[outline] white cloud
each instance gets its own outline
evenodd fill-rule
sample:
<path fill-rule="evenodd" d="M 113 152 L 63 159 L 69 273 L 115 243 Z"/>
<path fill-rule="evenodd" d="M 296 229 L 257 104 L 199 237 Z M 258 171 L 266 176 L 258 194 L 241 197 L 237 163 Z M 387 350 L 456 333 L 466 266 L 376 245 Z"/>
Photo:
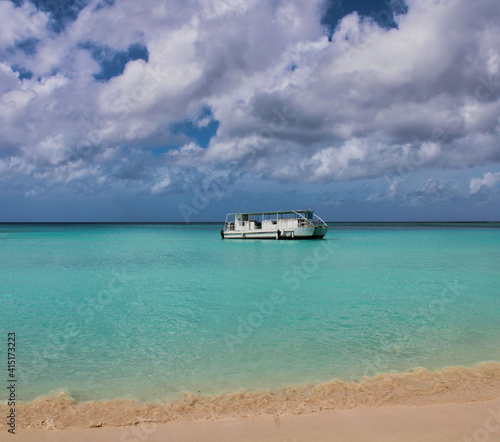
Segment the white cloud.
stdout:
<path fill-rule="evenodd" d="M 171 184 L 171 180 L 170 176 L 167 175 L 152 187 L 151 192 L 153 194 L 159 194 Z"/>
<path fill-rule="evenodd" d="M 485 188 L 489 189 L 493 188 L 496 184 L 500 183 L 500 172 L 486 172 L 482 178 L 471 178 L 469 185 L 470 194 L 472 195 L 476 194 Z"/>
<path fill-rule="evenodd" d="M 30 38 L 47 38 L 47 33 L 46 26 L 49 18 L 48 14 L 37 10 L 35 6 L 30 2 L 24 2 L 21 7 L 15 7 L 15 3 L 8 1 L 0 1 L 0 17 L 2 17 L 2 25 L 0 29 L 0 51 Z"/>
<path fill-rule="evenodd" d="M 0 153 L 12 176 L 37 173 L 38 180 L 46 183 L 93 180 L 92 186 L 107 186 L 115 179 L 130 179 L 154 193 L 176 184 L 175 174 L 182 175 L 188 168 L 219 167 L 235 161 L 240 169 L 254 176 L 283 181 L 324 182 L 378 177 L 398 173 L 407 158 L 421 156 L 416 168 L 429 169 L 474 167 L 500 161 L 500 88 L 499 81 L 500 14 L 496 0 L 483 0 L 481 7 L 466 0 L 447 1 L 409 0 L 409 13 L 397 17 L 399 29 L 384 29 L 354 13 L 344 18 L 329 42 L 320 23 L 321 1 L 274 2 L 229 0 L 204 2 L 158 1 L 135 2 L 124 0 L 97 10 L 93 1 L 59 35 L 46 30 L 47 15 L 36 11 L 29 1 L 17 9 L 9 2 L 0 2 L 0 14 L 8 25 L 2 28 L 0 71 Z M 96 82 L 93 77 L 101 68 L 81 44 L 90 40 L 115 50 L 124 50 L 134 43 L 147 45 L 150 60 L 129 61 L 123 73 L 107 82 Z M 175 144 L 170 128 L 176 122 L 189 121 L 204 128 L 213 118 L 220 124 L 207 149 L 183 137 L 182 146 L 164 155 L 152 157 L 147 149 Z M 33 57 L 3 50 L 21 40 L 19 32 L 36 19 L 40 24 L 22 35 L 40 39 Z M 32 80 L 19 80 L 11 68 L 15 63 L 33 72 Z M 485 177 L 471 180 L 471 195 L 488 185 Z M 212 117 L 202 117 L 205 107 L 211 108 Z M 386 196 L 392 199 L 398 192 L 394 186 Z M 160 174 L 167 167 L 171 168 L 168 178 Z"/>

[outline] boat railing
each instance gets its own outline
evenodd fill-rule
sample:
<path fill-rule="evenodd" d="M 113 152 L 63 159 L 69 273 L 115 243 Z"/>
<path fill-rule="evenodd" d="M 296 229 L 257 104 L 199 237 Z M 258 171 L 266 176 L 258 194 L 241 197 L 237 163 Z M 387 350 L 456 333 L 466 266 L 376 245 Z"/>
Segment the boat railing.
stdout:
<path fill-rule="evenodd" d="M 305 217 L 302 213 L 294 211 L 294 213 L 298 216 L 299 220 L 299 226 L 308 226 L 313 227 L 322 225 L 327 226 L 327 225 L 320 217 L 313 213 L 313 217 L 317 218 L 319 222 L 315 223 L 314 220 Z"/>
<path fill-rule="evenodd" d="M 315 214 L 312 215 L 317 218 L 320 222 L 317 224 L 320 225 L 327 226 L 328 227 L 327 223 L 317 215 Z"/>
<path fill-rule="evenodd" d="M 233 216 L 236 214 L 232 213 L 228 213 L 226 216 L 225 222 L 224 225 L 224 230 L 235 230 L 235 221 L 228 221 L 228 219 L 232 214 Z"/>
<path fill-rule="evenodd" d="M 293 216 L 297 221 L 299 227 L 308 227 L 327 226 L 327 224 L 317 215 L 308 211 L 289 211 L 291 212 L 284 212 L 288 214 L 293 214 Z M 290 219 L 290 217 L 277 219 L 280 212 L 276 212 L 276 219 L 265 219 L 263 215 L 261 219 L 249 219 L 245 221 L 239 221 L 239 230 L 251 230 L 259 230 L 263 228 L 264 222 L 269 222 L 273 225 L 277 225 L 280 220 Z M 236 213 L 230 213 L 226 215 L 226 219 L 224 225 L 224 230 L 236 230 Z M 258 213 L 248 215 L 259 215 Z M 233 221 L 229 221 L 229 219 L 233 219 Z M 305 216 L 306 213 L 310 216 Z"/>

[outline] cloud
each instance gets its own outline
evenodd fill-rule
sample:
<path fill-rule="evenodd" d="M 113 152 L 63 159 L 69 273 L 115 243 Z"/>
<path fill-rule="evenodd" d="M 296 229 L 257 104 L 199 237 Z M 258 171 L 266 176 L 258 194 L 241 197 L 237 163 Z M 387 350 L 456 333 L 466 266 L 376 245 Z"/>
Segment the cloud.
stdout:
<path fill-rule="evenodd" d="M 40 9 L 50 14 L 50 19 L 49 23 L 50 29 L 57 33 L 63 31 L 66 27 L 66 26 L 77 18 L 80 11 L 89 4 L 89 0 L 68 0 L 64 1 L 58 0 L 29 0 Z"/>
<path fill-rule="evenodd" d="M 163 192 L 171 183 L 171 181 L 170 176 L 167 175 L 158 182 L 152 187 L 151 192 L 153 194 L 158 194 Z"/>
<path fill-rule="evenodd" d="M 476 194 L 483 190 L 489 189 L 491 190 L 496 184 L 500 183 L 500 172 L 486 172 L 482 178 L 471 178 L 469 186 L 471 196 Z"/>
<path fill-rule="evenodd" d="M 130 61 L 141 59 L 147 62 L 149 55 L 146 47 L 139 44 L 133 44 L 123 51 L 114 51 L 110 48 L 90 41 L 81 44 L 81 48 L 89 50 L 93 59 L 97 61 L 101 67 L 101 71 L 93 76 L 95 79 L 101 81 L 107 81 L 112 78 L 121 75 L 124 71 L 126 64 Z"/>
<path fill-rule="evenodd" d="M 208 170 L 222 170 L 230 164 L 253 179 L 287 183 L 327 183 L 400 176 L 410 158 L 413 169 L 439 175 L 441 170 L 484 167 L 500 162 L 500 23 L 500 14 L 496 0 L 483 0 L 480 5 L 464 0 L 449 1 L 419 0 L 392 3 L 390 22 L 383 23 L 367 10 L 341 11 L 325 30 L 325 3 L 319 0 L 298 2 L 253 0 L 135 2 L 124 0 L 120 2 L 76 2 L 69 11 L 52 11 L 25 1 L 20 8 L 9 2 L 0 2 L 0 13 L 4 20 L 0 49 L 0 153 L 2 180 L 26 193 L 37 186 L 49 189 L 62 183 L 71 183 L 72 190 L 146 192 L 157 194 L 190 188 L 205 177 Z M 471 196 L 485 188 L 494 189 L 497 173 L 470 180 Z M 446 197 L 437 179 L 428 183 L 415 198 Z M 370 192 L 374 199 L 395 200 L 402 187 L 390 182 L 388 191 Z"/>
<path fill-rule="evenodd" d="M 481 10 L 464 2 L 451 4 L 447 2 L 411 1 L 408 15 L 398 17 L 399 29 L 385 29 L 372 22 L 362 21 L 356 13 L 343 18 L 330 44 L 323 44 L 321 38 L 289 45 L 277 60 L 268 67 L 264 77 L 258 71 L 247 73 L 245 85 L 239 85 L 230 95 L 208 100 L 220 125 L 217 137 L 212 140 L 207 152 L 191 155 L 191 161 L 203 163 L 222 153 L 241 160 L 242 166 L 262 176 L 284 180 L 321 182 L 381 176 L 397 171 L 404 156 L 411 152 L 420 152 L 430 145 L 437 145 L 432 156 L 421 166 L 430 168 L 476 166 L 498 158 L 497 130 L 500 107 L 496 76 L 485 86 L 480 80 L 495 63 L 497 53 L 491 32 L 484 30 L 484 24 L 492 19 L 482 14 L 492 11 L 489 6 Z M 294 118 L 281 124 L 273 113 L 283 112 L 293 108 Z M 229 144 L 235 146 L 228 152 Z"/>
<path fill-rule="evenodd" d="M 30 2 L 24 2 L 20 7 L 16 7 L 15 4 L 9 1 L 0 1 L 0 16 L 3 18 L 0 33 L 0 49 L 1 53 L 9 49 L 10 55 L 15 52 L 15 47 L 20 45 L 21 52 L 23 52 L 23 45 L 29 44 L 25 42 L 38 42 L 43 39 L 47 38 L 48 34 L 46 27 L 49 20 L 49 14 L 39 10 Z"/>

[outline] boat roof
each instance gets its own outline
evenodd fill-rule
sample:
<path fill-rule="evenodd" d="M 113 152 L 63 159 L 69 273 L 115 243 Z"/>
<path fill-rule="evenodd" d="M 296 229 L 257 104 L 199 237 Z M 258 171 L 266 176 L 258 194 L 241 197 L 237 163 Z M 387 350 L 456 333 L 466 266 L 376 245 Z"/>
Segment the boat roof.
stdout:
<path fill-rule="evenodd" d="M 285 214 L 302 213 L 313 212 L 313 210 L 309 209 L 305 210 L 298 210 L 278 211 L 258 212 L 247 212 L 233 213 L 229 213 L 229 215 L 262 215 L 281 214 Z"/>

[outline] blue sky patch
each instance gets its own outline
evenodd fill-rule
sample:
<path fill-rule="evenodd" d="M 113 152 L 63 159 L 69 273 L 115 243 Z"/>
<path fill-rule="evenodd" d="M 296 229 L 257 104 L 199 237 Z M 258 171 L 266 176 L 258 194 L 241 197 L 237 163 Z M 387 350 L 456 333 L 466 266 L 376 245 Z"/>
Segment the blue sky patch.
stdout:
<path fill-rule="evenodd" d="M 394 15 L 407 13 L 408 7 L 404 0 L 328 0 L 321 22 L 325 28 L 330 39 L 336 27 L 343 17 L 356 11 L 360 16 L 373 18 L 380 26 L 388 29 L 393 28 L 397 28 L 397 24 L 394 20 Z"/>
<path fill-rule="evenodd" d="M 106 7 L 113 6 L 115 2 L 115 0 L 102 0 L 101 2 L 97 4 L 94 10 L 96 11 L 102 9 Z"/>
<path fill-rule="evenodd" d="M 27 39 L 22 41 L 18 43 L 17 42 L 16 48 L 24 52 L 25 55 L 30 56 L 34 56 L 36 53 L 39 40 L 35 38 L 29 38 Z"/>
<path fill-rule="evenodd" d="M 210 119 L 208 124 L 201 126 L 195 121 L 186 120 L 176 124 L 171 127 L 171 131 L 174 135 L 183 134 L 187 136 L 192 140 L 196 142 L 200 147 L 207 148 L 211 138 L 215 135 L 219 126 L 219 121 L 213 119 L 213 116 L 210 108 L 205 107 L 197 121 L 202 121 L 205 119 Z"/>
<path fill-rule="evenodd" d="M 67 24 L 77 19 L 79 13 L 89 2 L 89 0 L 30 0 L 39 10 L 50 13 L 51 19 L 48 26 L 55 32 L 58 33 L 64 30 Z"/>
<path fill-rule="evenodd" d="M 111 48 L 99 44 L 94 42 L 87 42 L 80 45 L 81 48 L 89 50 L 93 59 L 97 61 L 101 67 L 101 71 L 93 77 L 99 81 L 107 81 L 112 78 L 121 75 L 123 72 L 127 63 L 134 60 L 141 59 L 147 62 L 149 58 L 149 53 L 146 47 L 140 44 L 132 44 L 124 51 L 116 51 Z"/>
<path fill-rule="evenodd" d="M 20 66 L 16 65 L 15 65 L 13 66 L 12 67 L 13 71 L 18 73 L 18 77 L 20 80 L 27 79 L 29 79 L 28 80 L 32 78 L 33 74 L 31 71 L 24 68 Z"/>

